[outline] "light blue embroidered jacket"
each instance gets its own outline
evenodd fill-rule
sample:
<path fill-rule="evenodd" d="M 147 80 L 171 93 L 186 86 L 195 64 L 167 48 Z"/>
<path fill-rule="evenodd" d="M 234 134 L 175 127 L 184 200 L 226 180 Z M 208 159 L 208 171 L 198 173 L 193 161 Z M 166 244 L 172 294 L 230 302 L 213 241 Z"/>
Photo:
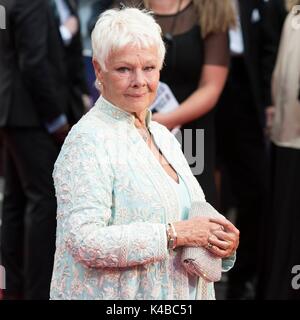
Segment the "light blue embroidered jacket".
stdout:
<path fill-rule="evenodd" d="M 179 219 L 180 215 L 178 198 L 173 184 L 134 126 L 134 117 L 100 97 L 96 104 L 73 128 L 66 139 L 56 163 L 53 175 L 55 184 L 58 205 L 57 214 L 57 234 L 55 260 L 51 286 L 51 299 L 189 299 L 189 276 L 180 263 L 180 249 L 177 253 L 168 251 L 165 224 Z M 158 147 L 186 184 L 192 201 L 205 201 L 203 192 L 193 175 L 176 139 L 166 128 L 151 120 L 151 112 L 147 116 L 147 123 Z M 208 283 L 200 277 L 197 292 L 197 299 L 215 299 L 213 283 Z M 223 271 L 230 269 L 234 262 L 234 258 L 223 260 Z"/>

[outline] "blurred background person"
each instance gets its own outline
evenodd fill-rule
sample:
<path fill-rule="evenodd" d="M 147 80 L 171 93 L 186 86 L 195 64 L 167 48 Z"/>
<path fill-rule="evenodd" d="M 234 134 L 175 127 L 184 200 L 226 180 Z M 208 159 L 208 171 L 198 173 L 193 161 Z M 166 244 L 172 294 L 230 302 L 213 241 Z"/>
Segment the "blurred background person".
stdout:
<path fill-rule="evenodd" d="M 7 288 L 4 292 L 4 299 L 48 299 L 55 247 L 56 213 L 56 202 L 52 177 L 53 165 L 70 126 L 79 120 L 84 111 L 82 95 L 85 91 L 83 65 L 81 59 L 81 50 L 79 22 L 76 13 L 76 3 L 71 1 L 18 0 L 14 1 L 0 0 L 0 4 L 6 8 L 7 16 L 7 28 L 0 33 L 0 125 L 2 129 L 4 148 L 4 174 L 5 184 L 2 214 L 1 237 L 1 251 L 2 263 L 6 270 L 6 284 Z"/>
<path fill-rule="evenodd" d="M 274 114 L 269 124 L 269 128 L 272 144 L 272 160 L 271 175 L 272 179 L 271 208 L 265 234 L 265 252 L 268 256 L 264 265 L 265 281 L 262 287 L 264 291 L 262 298 L 267 299 L 300 299 L 299 290 L 293 289 L 293 278 L 297 273 L 292 269 L 300 263 L 300 252 L 299 247 L 300 239 L 299 235 L 300 223 L 300 202 L 299 198 L 300 190 L 300 103 L 299 99 L 300 81 L 300 0 L 286 2 L 288 11 L 295 7 L 289 14 L 286 19 L 283 30 L 273 78 L 272 93 L 274 105 Z"/>
<path fill-rule="evenodd" d="M 273 148 L 272 148 L 269 137 L 270 135 L 271 124 L 274 116 L 274 108 L 272 105 L 271 90 L 272 76 L 276 61 L 281 35 L 282 28 L 291 2 L 295 2 L 295 0 L 270 0 L 265 2 L 264 11 L 264 17 L 262 23 L 263 38 L 262 45 L 262 73 L 263 105 L 265 109 L 265 130 L 268 164 L 270 164 Z M 269 275 L 269 270 L 265 267 L 270 264 L 271 253 L 268 247 L 268 241 L 272 241 L 273 235 L 273 231 L 269 229 L 270 221 L 270 217 L 272 216 L 270 195 L 272 174 L 270 165 L 268 167 L 268 194 L 267 207 L 260 221 L 259 244 L 259 254 L 257 267 L 258 273 L 256 291 L 256 298 L 261 300 L 264 296 L 265 288 Z"/>
<path fill-rule="evenodd" d="M 73 0 L 49 0 L 53 11 L 55 15 L 56 23 L 59 28 L 60 34 L 63 44 L 65 59 L 64 63 L 68 79 L 68 92 L 69 96 L 68 103 L 70 107 L 67 115 L 72 124 L 76 123 L 82 115 L 83 111 L 88 111 L 91 106 L 91 103 L 85 75 L 85 68 L 82 55 L 83 51 L 81 40 L 80 23 L 77 11 L 77 1 Z"/>
<path fill-rule="evenodd" d="M 236 212 L 236 224 L 241 231 L 240 248 L 235 269 L 228 274 L 228 286 L 227 299 L 253 299 L 255 295 L 256 270 L 258 261 L 258 233 L 260 228 L 262 216 L 266 209 L 267 197 L 267 157 L 264 130 L 265 126 L 263 92 L 263 55 L 262 51 L 263 39 L 262 25 L 265 2 L 260 0 L 232 0 L 238 24 L 236 28 L 231 28 L 229 33 L 230 43 L 230 70 L 227 82 L 218 105 L 216 119 L 218 167 L 222 177 L 228 176 L 229 183 L 221 189 L 222 195 L 231 186 Z M 224 212 L 223 204 L 221 202 L 221 211 Z"/>
<path fill-rule="evenodd" d="M 95 81 L 96 79 L 92 62 L 92 53 L 90 40 L 90 36 L 95 24 L 98 19 L 100 14 L 107 9 L 112 6 L 114 0 L 96 0 L 88 5 L 86 3 L 86 9 L 89 8 L 87 15 L 86 24 L 85 43 L 84 56 L 87 74 L 87 78 L 89 86 L 89 90 L 92 97 L 94 103 L 96 102 L 99 96 L 99 89 L 95 87 Z"/>
<path fill-rule="evenodd" d="M 89 19 L 88 26 L 89 33 L 90 35 L 98 19 L 100 14 L 107 9 L 113 4 L 114 0 L 96 0 L 91 6 L 91 14 Z"/>
<path fill-rule="evenodd" d="M 153 12 L 156 20 L 162 29 L 167 49 L 165 64 L 161 72 L 161 81 L 168 85 L 179 103 L 179 108 L 169 113 L 155 113 L 152 118 L 170 129 L 181 126 L 182 144 L 186 156 L 196 155 L 196 162 L 190 166 L 194 174 L 204 191 L 208 202 L 215 206 L 217 197 L 214 176 L 214 165 L 215 159 L 214 108 L 225 83 L 228 72 L 229 52 L 227 31 L 235 22 L 233 10 L 230 0 L 221 1 L 215 0 L 165 0 L 161 1 L 152 0 L 143 2 L 136 1 L 137 5 L 144 6 Z M 200 142 L 196 138 L 196 132 L 199 128 L 204 130 L 204 150 L 200 148 Z M 202 173 L 196 168 L 199 163 L 199 151 L 203 157 L 204 152 L 204 168 Z M 128 1 L 129 6 L 133 1 Z"/>

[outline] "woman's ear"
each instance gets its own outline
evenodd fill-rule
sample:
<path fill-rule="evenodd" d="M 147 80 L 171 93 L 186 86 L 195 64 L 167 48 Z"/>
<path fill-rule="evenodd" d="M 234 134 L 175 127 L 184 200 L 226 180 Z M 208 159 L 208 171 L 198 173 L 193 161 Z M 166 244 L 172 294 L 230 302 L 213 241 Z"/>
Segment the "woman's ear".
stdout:
<path fill-rule="evenodd" d="M 92 61 L 94 68 L 96 77 L 101 83 L 102 81 L 102 74 L 103 72 L 101 67 L 98 61 L 94 58 L 93 57 Z"/>

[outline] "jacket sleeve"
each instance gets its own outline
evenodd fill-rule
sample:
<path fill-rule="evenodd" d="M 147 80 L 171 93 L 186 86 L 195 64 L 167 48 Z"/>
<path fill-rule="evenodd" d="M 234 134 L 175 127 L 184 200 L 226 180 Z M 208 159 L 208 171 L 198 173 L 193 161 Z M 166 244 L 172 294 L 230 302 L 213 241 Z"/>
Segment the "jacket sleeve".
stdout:
<path fill-rule="evenodd" d="M 227 272 L 234 266 L 236 259 L 236 252 L 233 252 L 235 253 L 231 256 L 227 258 L 222 259 L 222 272 Z"/>
<path fill-rule="evenodd" d="M 103 144 L 98 140 L 98 146 L 83 134 L 67 139 L 60 156 L 56 164 L 53 176 L 55 184 L 58 207 L 58 219 L 64 219 L 63 225 L 63 234 L 68 249 L 76 261 L 93 268 L 116 267 L 127 267 L 156 262 L 167 258 L 168 254 L 165 226 L 159 223 L 133 222 L 127 225 L 110 225 L 112 216 L 114 175 L 111 163 Z"/>
<path fill-rule="evenodd" d="M 24 0 L 19 0 L 14 9 L 14 32 L 16 52 L 18 53 L 18 66 L 21 72 L 23 80 L 28 91 L 32 97 L 35 103 L 36 109 L 43 122 L 50 122 L 62 114 L 63 107 L 61 106 L 55 90 L 55 83 L 50 68 L 50 64 L 47 53 L 48 51 L 48 17 L 49 11 L 48 2 L 43 0 L 34 0 L 30 1 Z"/>

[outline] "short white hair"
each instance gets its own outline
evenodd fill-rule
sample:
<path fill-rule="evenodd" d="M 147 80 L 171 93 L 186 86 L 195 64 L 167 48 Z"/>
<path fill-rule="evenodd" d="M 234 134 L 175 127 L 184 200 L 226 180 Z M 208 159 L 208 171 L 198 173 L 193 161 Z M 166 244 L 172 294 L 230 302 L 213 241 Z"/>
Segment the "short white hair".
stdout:
<path fill-rule="evenodd" d="M 94 28 L 91 36 L 92 42 L 93 56 L 97 61 L 102 69 L 106 72 L 106 62 L 109 55 L 112 51 L 123 48 L 129 45 L 136 46 L 139 48 L 148 48 L 152 46 L 157 47 L 160 66 L 162 69 L 166 49 L 162 37 L 162 32 L 160 27 L 153 17 L 151 13 L 145 10 L 126 7 L 121 9 L 111 9 L 106 11 L 101 14 Z"/>

